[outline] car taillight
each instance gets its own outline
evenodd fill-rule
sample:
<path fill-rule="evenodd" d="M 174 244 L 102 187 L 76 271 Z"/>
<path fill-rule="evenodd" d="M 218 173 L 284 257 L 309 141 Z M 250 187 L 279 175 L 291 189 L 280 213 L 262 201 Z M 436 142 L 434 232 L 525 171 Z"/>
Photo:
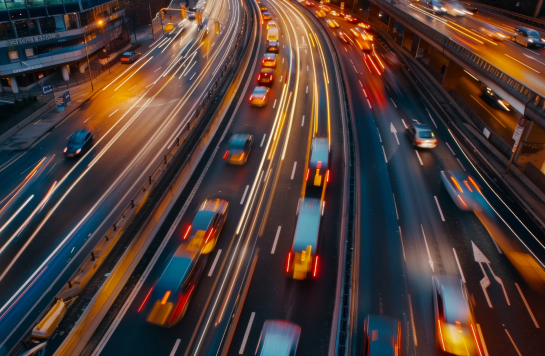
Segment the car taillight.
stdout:
<path fill-rule="evenodd" d="M 65 153 L 67 152 L 67 147 L 64 147 L 66 148 L 62 151 Z"/>
<path fill-rule="evenodd" d="M 142 310 L 150 295 L 153 289 L 153 286 L 149 291 L 144 299 L 143 303 L 141 305 L 137 311 L 138 313 Z"/>
<path fill-rule="evenodd" d="M 79 154 L 81 151 L 81 149 L 78 149 L 76 152 L 76 154 Z"/>
<path fill-rule="evenodd" d="M 306 181 L 308 181 L 308 180 L 310 173 L 310 168 L 307 169 Z"/>
<path fill-rule="evenodd" d="M 186 231 L 183 237 L 183 239 L 184 241 L 187 237 L 190 231 L 191 231 L 192 225 L 189 225 L 189 226 Z"/>
<path fill-rule="evenodd" d="M 316 277 L 318 262 L 318 256 L 316 256 L 315 261 L 313 275 L 313 277 Z"/>
<path fill-rule="evenodd" d="M 326 175 L 326 182 L 329 182 L 329 176 L 330 172 L 328 168 Z"/>
<path fill-rule="evenodd" d="M 223 158 L 224 159 L 226 159 L 228 157 L 229 153 L 229 151 L 227 150 L 224 155 Z"/>
<path fill-rule="evenodd" d="M 262 62 L 262 64 L 265 64 L 265 59 L 263 59 Z"/>
<path fill-rule="evenodd" d="M 423 142 L 424 141 L 416 140 L 415 139 L 415 143 L 418 144 L 422 144 Z"/>
<path fill-rule="evenodd" d="M 253 99 L 253 95 L 251 95 L 249 100 L 252 101 Z"/>
<path fill-rule="evenodd" d="M 258 80 L 261 80 L 261 74 L 258 75 Z"/>
<path fill-rule="evenodd" d="M 289 252 L 288 256 L 287 265 L 286 272 L 289 272 L 290 265 L 291 259 L 291 252 Z"/>
<path fill-rule="evenodd" d="M 270 76 L 270 81 L 274 80 L 273 79 L 273 75 Z"/>

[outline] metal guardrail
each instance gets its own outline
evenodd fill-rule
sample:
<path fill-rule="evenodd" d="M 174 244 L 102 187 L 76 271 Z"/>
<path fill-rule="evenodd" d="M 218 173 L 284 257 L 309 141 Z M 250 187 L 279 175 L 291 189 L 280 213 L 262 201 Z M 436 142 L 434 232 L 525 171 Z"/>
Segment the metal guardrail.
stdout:
<path fill-rule="evenodd" d="M 380 6 L 395 17 L 402 19 L 419 31 L 423 33 L 454 54 L 460 59 L 465 62 L 468 67 L 473 69 L 497 85 L 525 105 L 526 108 L 524 113 L 530 120 L 538 122 L 542 127 L 545 126 L 545 97 L 541 96 L 515 79 L 505 73 L 469 50 L 453 41 L 447 36 L 418 20 L 395 6 L 384 0 L 373 0 Z M 545 96 L 545 93 L 541 95 Z"/>
<path fill-rule="evenodd" d="M 29 116 L 44 106 L 50 101 L 54 99 L 54 93 L 51 93 L 37 97 L 37 102 L 33 103 L 27 108 L 11 117 L 5 121 L 0 125 L 0 135 L 5 133 L 27 118 Z"/>
<path fill-rule="evenodd" d="M 502 9 L 492 6 L 478 2 L 473 1 L 473 5 L 484 8 L 488 12 L 492 12 L 518 21 L 527 24 L 538 27 L 545 30 L 545 21 L 537 18 L 525 15 Z"/>
<path fill-rule="evenodd" d="M 532 162 L 528 162 L 524 169 L 524 173 L 541 191 L 545 193 L 545 174 L 531 163 Z"/>

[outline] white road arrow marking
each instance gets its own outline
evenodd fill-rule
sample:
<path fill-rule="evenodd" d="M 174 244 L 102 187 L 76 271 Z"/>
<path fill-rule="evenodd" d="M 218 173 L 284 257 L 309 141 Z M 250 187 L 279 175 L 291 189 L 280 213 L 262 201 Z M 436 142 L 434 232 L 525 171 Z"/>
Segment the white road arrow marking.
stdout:
<path fill-rule="evenodd" d="M 423 227 L 423 226 L 421 223 L 421 227 L 424 239 L 427 252 L 429 260 L 430 261 L 428 261 L 430 265 L 433 272 L 434 272 L 434 267 L 433 260 L 432 260 L 430 252 L 425 235 Z"/>
<path fill-rule="evenodd" d="M 400 145 L 400 143 L 397 135 L 397 131 L 392 122 L 391 121 L 390 130 L 393 134 L 394 134 L 398 145 Z"/>
<path fill-rule="evenodd" d="M 489 305 L 492 309 L 492 305 L 488 295 L 485 289 L 490 285 L 490 281 L 483 267 L 483 263 L 486 263 L 495 280 L 501 285 L 503 291 L 506 298 L 507 304 L 510 305 L 510 302 L 505 288 L 502 280 L 497 276 L 496 276 L 491 268 L 490 263 L 491 263 L 482 252 L 475 244 L 472 240 L 472 245 L 474 253 L 475 261 L 479 263 L 485 277 L 480 281 L 482 287 Z"/>

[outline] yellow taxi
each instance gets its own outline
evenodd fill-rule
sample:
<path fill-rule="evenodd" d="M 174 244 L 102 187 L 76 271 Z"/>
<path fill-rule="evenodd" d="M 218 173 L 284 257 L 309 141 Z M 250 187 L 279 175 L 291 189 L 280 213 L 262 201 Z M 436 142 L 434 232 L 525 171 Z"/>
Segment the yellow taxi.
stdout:
<path fill-rule="evenodd" d="M 264 67 L 271 68 L 276 68 L 278 55 L 273 53 L 266 53 L 263 58 L 262 63 Z"/>
<path fill-rule="evenodd" d="M 252 106 L 256 106 L 261 107 L 265 106 L 268 102 L 269 93 L 270 89 L 266 87 L 262 86 L 256 86 L 250 98 L 250 103 Z"/>

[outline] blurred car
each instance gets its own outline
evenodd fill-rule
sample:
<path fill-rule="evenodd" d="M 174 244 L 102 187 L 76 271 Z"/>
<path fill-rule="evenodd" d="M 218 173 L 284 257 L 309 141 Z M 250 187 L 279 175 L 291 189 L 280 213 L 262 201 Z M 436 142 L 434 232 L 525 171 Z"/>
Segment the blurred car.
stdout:
<path fill-rule="evenodd" d="M 366 356 L 401 356 L 401 322 L 392 318 L 380 315 L 368 315 L 364 322 L 363 355 Z"/>
<path fill-rule="evenodd" d="M 346 15 L 345 18 L 346 21 L 350 23 L 356 23 L 360 21 L 356 18 L 350 15 Z"/>
<path fill-rule="evenodd" d="M 250 98 L 250 104 L 253 106 L 263 107 L 264 105 L 265 107 L 268 102 L 269 92 L 269 88 L 262 86 L 256 86 Z"/>
<path fill-rule="evenodd" d="M 261 84 L 265 84 L 272 83 L 273 79 L 274 70 L 271 68 L 262 68 L 260 73 L 258 76 L 258 82 Z"/>
<path fill-rule="evenodd" d="M 481 347 L 477 339 L 477 332 L 474 322 L 473 312 L 468 301 L 468 292 L 465 284 L 460 278 L 442 275 L 436 276 L 432 276 L 433 290 L 433 299 L 435 320 L 436 338 L 436 342 L 439 348 L 444 352 L 456 355 L 466 355 L 477 356 L 482 355 Z"/>
<path fill-rule="evenodd" d="M 140 58 L 141 54 L 142 53 L 136 52 L 126 52 L 121 56 L 121 60 L 120 61 L 127 64 L 132 63 L 139 58 Z"/>
<path fill-rule="evenodd" d="M 264 4 L 260 4 L 259 7 L 260 11 L 261 11 L 263 12 L 268 10 L 266 6 Z"/>
<path fill-rule="evenodd" d="M 317 10 L 316 12 L 316 16 L 320 18 L 323 18 L 327 15 L 326 14 L 325 12 L 321 10 Z"/>
<path fill-rule="evenodd" d="M 84 129 L 80 129 L 75 132 L 69 137 L 67 145 L 64 150 L 65 156 L 68 157 L 74 157 L 79 154 L 87 148 L 91 143 L 93 137 L 90 131 Z"/>
<path fill-rule="evenodd" d="M 265 53 L 263 58 L 262 60 L 263 67 L 276 68 L 278 55 L 273 53 Z"/>
<path fill-rule="evenodd" d="M 355 28 L 351 28 L 350 31 L 355 37 L 361 37 L 361 35 L 359 31 L 355 31 L 357 30 Z"/>
<path fill-rule="evenodd" d="M 384 55 L 385 58 L 389 63 L 392 67 L 396 68 L 400 68 L 401 64 L 401 63 L 399 59 L 396 54 L 390 51 L 387 51 Z"/>
<path fill-rule="evenodd" d="M 480 188 L 473 178 L 465 173 L 446 170 L 447 171 L 441 171 L 441 179 L 445 188 L 459 209 L 466 211 L 472 210 L 476 207 L 476 203 L 481 204 L 481 190 Z"/>
<path fill-rule="evenodd" d="M 497 109 L 500 109 L 506 111 L 510 111 L 510 105 L 504 100 L 500 98 L 495 94 L 491 88 L 483 86 L 482 88 L 484 96 L 485 101 L 491 106 Z"/>
<path fill-rule="evenodd" d="M 343 31 L 339 31 L 338 34 L 339 39 L 345 43 L 349 43 L 349 41 L 348 37 Z"/>
<path fill-rule="evenodd" d="M 272 21 L 269 21 L 267 24 L 266 29 L 268 30 L 272 28 L 277 28 L 277 26 L 276 22 Z"/>
<path fill-rule="evenodd" d="M 332 28 L 338 28 L 339 26 L 339 25 L 335 20 L 327 19 L 326 20 L 327 24 Z"/>
<path fill-rule="evenodd" d="M 195 18 L 195 13 L 193 12 L 188 12 L 187 14 L 187 18 L 191 20 L 194 20 Z"/>
<path fill-rule="evenodd" d="M 263 19 L 266 20 L 270 20 L 271 18 L 270 13 L 266 11 L 264 11 L 263 14 Z"/>
<path fill-rule="evenodd" d="M 165 327 L 171 327 L 181 320 L 185 313 L 195 287 L 198 282 L 206 264 L 205 255 L 211 252 L 215 246 L 227 217 L 228 209 L 228 202 L 220 199 L 206 199 L 199 207 L 191 223 L 181 237 L 182 242 L 168 263 L 162 274 L 138 310 L 138 312 L 144 309 L 148 298 L 152 302 L 146 320 L 150 323 Z"/>
<path fill-rule="evenodd" d="M 295 356 L 301 331 L 301 329 L 298 325 L 282 320 L 266 320 L 262 329 L 255 355 L 258 356 Z"/>
<path fill-rule="evenodd" d="M 324 5 L 319 5 L 319 7 L 322 11 L 326 12 L 326 13 L 331 11 L 331 7 L 330 9 L 328 6 Z"/>
<path fill-rule="evenodd" d="M 465 2 L 462 2 L 462 3 L 464 6 L 465 10 L 474 13 L 478 13 L 478 9 L 473 4 Z"/>
<path fill-rule="evenodd" d="M 248 134 L 234 134 L 230 139 L 228 148 L 223 157 L 229 164 L 238 165 L 243 165 L 247 160 L 252 148 L 253 144 L 253 136 Z"/>
<path fill-rule="evenodd" d="M 277 53 L 279 49 L 279 46 L 278 41 L 272 40 L 268 40 L 266 44 L 266 52 L 272 52 Z"/>
<path fill-rule="evenodd" d="M 310 1 L 303 1 L 302 4 L 308 7 L 313 7 L 314 5 L 315 4 Z"/>
<path fill-rule="evenodd" d="M 514 33 L 513 40 L 516 43 L 518 43 L 528 48 L 533 47 L 543 47 L 545 44 L 545 40 L 542 39 L 540 34 L 536 31 L 532 29 L 517 26 Z"/>
<path fill-rule="evenodd" d="M 437 14 L 442 15 L 447 13 L 447 9 L 443 6 L 441 2 L 437 0 L 428 0 L 426 4 L 427 8 L 433 12 L 435 14 Z"/>
<path fill-rule="evenodd" d="M 362 22 L 359 22 L 357 26 L 362 28 L 365 29 L 370 29 L 370 25 L 366 24 Z"/>
<path fill-rule="evenodd" d="M 333 10 L 332 12 L 331 10 L 329 14 L 332 16 L 336 16 L 337 17 L 341 15 L 336 11 Z"/>
<path fill-rule="evenodd" d="M 360 36 L 355 38 L 355 41 L 361 51 L 365 51 L 365 52 L 373 50 L 372 49 L 371 42 L 367 40 Z"/>
<path fill-rule="evenodd" d="M 424 148 L 433 148 L 437 146 L 437 140 L 434 135 L 432 131 L 427 125 L 421 124 L 417 124 L 413 125 L 408 125 L 406 132 L 408 137 L 412 145 L 417 147 Z"/>
<path fill-rule="evenodd" d="M 173 30 L 174 28 L 174 24 L 172 23 L 168 23 L 164 26 L 163 31 L 164 32 L 169 32 Z"/>
<path fill-rule="evenodd" d="M 481 31 L 488 37 L 494 40 L 499 41 L 503 41 L 503 40 L 508 37 L 502 33 L 499 29 L 490 27 L 491 28 L 481 27 Z"/>

